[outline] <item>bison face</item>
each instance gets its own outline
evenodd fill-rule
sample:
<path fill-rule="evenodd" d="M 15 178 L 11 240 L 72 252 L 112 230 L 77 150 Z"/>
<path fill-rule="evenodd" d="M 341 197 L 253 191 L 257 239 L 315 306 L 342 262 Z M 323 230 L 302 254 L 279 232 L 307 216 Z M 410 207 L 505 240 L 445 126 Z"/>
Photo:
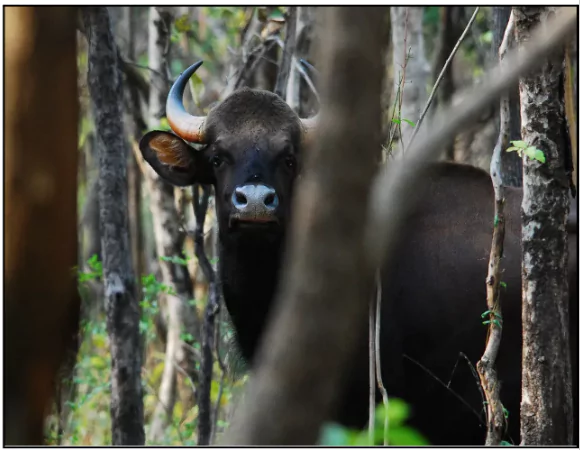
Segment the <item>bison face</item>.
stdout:
<path fill-rule="evenodd" d="M 162 178 L 177 186 L 187 186 L 195 183 L 215 185 L 216 203 L 221 236 L 240 234 L 248 236 L 258 231 L 264 235 L 266 231 L 282 232 L 289 218 L 293 184 L 299 169 L 300 148 L 310 130 L 315 129 L 316 119 L 300 119 L 281 98 L 270 92 L 244 88 L 233 93 L 206 116 L 194 116 L 185 111 L 182 100 L 187 81 L 202 63 L 198 62 L 182 73 L 170 90 L 166 106 L 167 118 L 175 134 L 156 130 L 145 135 L 140 142 L 140 148 L 144 158 Z M 185 142 L 205 144 L 201 151 L 196 151 Z"/>
<path fill-rule="evenodd" d="M 289 217 L 293 183 L 299 170 L 298 143 L 291 134 L 283 131 L 273 132 L 268 131 L 258 132 L 254 131 L 248 135 L 244 133 L 222 133 L 201 151 L 195 150 L 184 141 L 171 133 L 162 131 L 154 131 L 145 135 L 140 142 L 140 148 L 144 158 L 163 179 L 177 186 L 187 186 L 195 183 L 215 185 L 216 205 L 221 233 L 236 233 L 271 232 L 282 231 Z"/>

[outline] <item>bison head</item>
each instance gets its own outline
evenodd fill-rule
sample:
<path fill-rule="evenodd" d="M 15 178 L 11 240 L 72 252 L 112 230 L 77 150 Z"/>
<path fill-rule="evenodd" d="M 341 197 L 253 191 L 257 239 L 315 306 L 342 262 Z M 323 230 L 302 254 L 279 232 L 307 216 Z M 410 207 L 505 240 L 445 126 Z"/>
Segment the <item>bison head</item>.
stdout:
<path fill-rule="evenodd" d="M 171 88 L 166 107 L 168 121 L 175 134 L 163 131 L 153 131 L 146 134 L 139 144 L 144 158 L 163 179 L 177 186 L 185 186 L 197 183 L 214 185 L 220 232 L 235 233 L 244 230 L 274 230 L 282 228 L 288 219 L 292 193 L 292 187 L 300 166 L 300 155 L 305 136 L 314 126 L 316 118 L 300 119 L 292 109 L 278 96 L 270 92 L 243 88 L 233 93 L 220 104 L 211 110 L 207 117 L 192 116 L 185 111 L 182 100 L 185 87 L 188 80 L 202 63 L 201 60 L 184 71 Z M 201 150 L 194 150 L 187 142 L 205 144 Z"/>

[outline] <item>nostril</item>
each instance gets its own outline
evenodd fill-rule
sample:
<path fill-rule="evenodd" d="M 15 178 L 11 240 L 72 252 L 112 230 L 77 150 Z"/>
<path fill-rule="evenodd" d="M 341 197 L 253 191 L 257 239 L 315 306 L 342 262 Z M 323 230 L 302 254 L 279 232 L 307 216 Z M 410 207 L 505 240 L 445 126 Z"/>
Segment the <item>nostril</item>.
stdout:
<path fill-rule="evenodd" d="M 236 191 L 234 195 L 235 203 L 235 204 L 240 205 L 246 205 L 247 203 L 247 199 L 245 195 L 241 192 L 240 191 Z"/>
<path fill-rule="evenodd" d="M 267 206 L 274 206 L 274 205 L 276 198 L 276 194 L 274 193 L 268 193 L 264 199 L 264 204 Z"/>

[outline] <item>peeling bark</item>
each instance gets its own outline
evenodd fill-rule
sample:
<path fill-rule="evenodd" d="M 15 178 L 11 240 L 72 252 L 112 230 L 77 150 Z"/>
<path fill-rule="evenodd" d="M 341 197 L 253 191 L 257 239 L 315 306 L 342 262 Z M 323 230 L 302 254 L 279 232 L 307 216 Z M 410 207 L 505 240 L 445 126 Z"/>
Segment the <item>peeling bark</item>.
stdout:
<path fill-rule="evenodd" d="M 541 163 L 524 156 L 522 216 L 523 349 L 521 423 L 521 445 L 561 445 L 572 444 L 572 389 L 568 321 L 568 285 L 567 268 L 568 254 L 566 224 L 569 208 L 569 183 L 565 168 L 566 132 L 563 98 L 563 45 L 553 50 L 539 69 L 520 78 L 521 130 L 523 141 L 544 151 L 546 162 Z M 552 7 L 514 7 L 517 46 L 526 45 L 533 27 L 544 27 L 547 19 L 557 11 Z"/>
<path fill-rule="evenodd" d="M 89 41 L 89 61 L 88 84 L 93 103 L 97 134 L 100 144 L 99 200 L 102 237 L 103 269 L 107 315 L 107 326 L 110 339 L 112 368 L 111 379 L 111 413 L 113 445 L 143 445 L 145 439 L 143 427 L 143 393 L 141 381 L 142 358 L 141 353 L 142 344 L 139 329 L 140 310 L 136 294 L 128 231 L 127 184 L 126 162 L 127 146 L 124 137 L 122 110 L 122 90 L 120 74 L 117 63 L 117 48 L 112 35 L 110 21 L 106 7 L 85 7 L 82 12 Z"/>

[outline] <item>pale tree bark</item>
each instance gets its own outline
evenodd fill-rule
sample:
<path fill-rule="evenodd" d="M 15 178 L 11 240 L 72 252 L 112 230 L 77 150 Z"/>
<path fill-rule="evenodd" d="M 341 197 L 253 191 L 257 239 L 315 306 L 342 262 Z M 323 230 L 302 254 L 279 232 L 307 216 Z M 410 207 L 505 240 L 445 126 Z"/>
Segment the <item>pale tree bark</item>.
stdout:
<path fill-rule="evenodd" d="M 315 97 L 311 88 L 303 78 L 298 68 L 298 64 L 301 59 L 309 60 L 313 32 L 314 18 L 314 8 L 307 6 L 297 7 L 296 36 L 293 63 L 291 64 L 286 94 L 286 101 L 292 109 L 298 113 L 301 117 L 307 117 L 313 114 L 313 110 L 308 109 L 308 103 L 313 103 L 309 100 Z"/>
<path fill-rule="evenodd" d="M 153 442 L 161 441 L 167 426 L 171 423 L 177 395 L 177 366 L 185 361 L 187 356 L 181 337 L 182 332 L 186 331 L 184 320 L 187 311 L 192 323 L 190 332 L 196 342 L 200 341 L 200 329 L 199 320 L 193 307 L 189 302 L 193 299 L 193 285 L 186 265 L 171 262 L 165 258 L 182 257 L 185 232 L 181 226 L 182 222 L 175 205 L 174 187 L 163 180 L 147 165 L 142 166 L 150 201 L 152 214 L 156 247 L 163 283 L 174 293 L 166 293 L 167 329 L 164 367 L 158 394 L 158 402 L 152 415 L 149 438 Z M 152 70 L 149 103 L 149 129 L 158 126 L 160 114 L 164 114 L 168 83 L 167 72 L 168 67 L 170 16 L 169 12 L 158 7 L 151 7 L 149 25 L 149 64 Z"/>
<path fill-rule="evenodd" d="M 520 78 L 520 91 L 522 136 L 527 145 L 535 146 L 545 154 L 545 164 L 524 156 L 522 215 L 522 238 L 523 260 L 522 267 L 523 307 L 522 311 L 523 333 L 521 428 L 521 445 L 561 445 L 572 444 L 572 395 L 568 321 L 568 280 L 567 271 L 568 253 L 566 223 L 569 210 L 569 181 L 565 168 L 566 153 L 568 149 L 563 100 L 563 46 L 558 46 L 536 71 Z M 544 27 L 547 19 L 557 11 L 552 7 L 514 7 L 517 43 L 520 47 L 526 45 L 532 29 L 537 26 Z"/>
<path fill-rule="evenodd" d="M 393 54 L 394 79 L 393 86 L 393 98 L 396 98 L 400 86 L 401 88 L 400 96 L 401 106 L 400 117 L 398 117 L 398 105 L 396 115 L 398 119 L 406 119 L 416 123 L 427 100 L 426 86 L 430 72 L 429 64 L 425 56 L 422 22 L 424 7 L 391 7 L 391 23 Z M 399 143 L 402 142 L 401 149 L 408 145 L 414 128 L 406 122 L 402 122 Z"/>
<path fill-rule="evenodd" d="M 282 55 L 274 92 L 285 100 L 288 87 L 288 82 L 293 63 L 296 43 L 297 7 L 288 7 L 288 11 L 286 17 L 286 33 Z"/>
<path fill-rule="evenodd" d="M 297 187 L 295 217 L 290 230 L 288 254 L 284 265 L 289 269 L 282 276 L 280 291 L 257 356 L 257 367 L 243 404 L 237 410 L 225 440 L 228 444 L 255 445 L 314 444 L 318 438 L 319 428 L 337 403 L 346 367 L 359 337 L 365 335 L 366 317 L 372 290 L 373 270 L 366 259 L 363 248 L 363 231 L 371 178 L 377 170 L 377 157 L 380 153 L 381 123 L 380 96 L 384 69 L 382 57 L 387 39 L 386 8 L 350 8 L 321 8 L 327 23 L 320 54 L 324 108 L 315 148 L 307 149 L 304 174 Z M 352 111 L 357 111 L 357 121 L 352 121 Z"/>
<path fill-rule="evenodd" d="M 5 352 L 5 406 L 10 413 L 6 415 L 5 445 L 45 445 L 43 437 L 44 419 L 54 395 L 62 365 L 72 352 L 73 365 L 76 354 L 80 305 L 74 268 L 77 263 L 77 144 L 78 104 L 76 50 L 76 7 L 5 7 L 6 60 L 5 79 L 5 179 L 4 183 L 5 263 L 4 320 Z"/>
<path fill-rule="evenodd" d="M 106 7 L 85 7 L 82 11 L 89 44 L 89 63 L 88 82 L 93 106 L 100 152 L 99 189 L 100 216 L 102 235 L 103 269 L 107 320 L 112 365 L 111 382 L 111 405 L 112 445 L 143 445 L 145 439 L 143 425 L 143 391 L 141 381 L 142 358 L 141 354 L 142 344 L 139 329 L 140 310 L 136 293 L 128 232 L 127 185 L 126 160 L 127 154 L 122 115 L 122 92 L 121 78 L 117 63 L 117 48 L 113 38 L 108 13 Z"/>
<path fill-rule="evenodd" d="M 149 438 L 153 443 L 162 440 L 166 428 L 172 421 L 174 408 L 177 397 L 177 365 L 184 361 L 187 356 L 181 338 L 181 333 L 185 331 L 183 318 L 185 308 L 193 309 L 189 302 L 193 297 L 193 288 L 187 266 L 170 261 L 165 258 L 182 257 L 185 233 L 180 226 L 181 222 L 175 207 L 174 187 L 161 179 L 147 164 L 142 166 L 150 202 L 155 238 L 155 242 L 163 283 L 173 292 L 164 294 L 167 314 L 167 331 L 165 353 L 165 359 L 158 396 L 158 402 L 152 415 Z M 149 96 L 149 128 L 159 126 L 159 118 L 164 114 L 168 88 L 168 63 L 171 16 L 168 10 L 152 6 L 149 10 L 149 65 L 152 69 Z M 195 315 L 192 334 L 197 342 L 200 338 L 199 323 Z"/>

